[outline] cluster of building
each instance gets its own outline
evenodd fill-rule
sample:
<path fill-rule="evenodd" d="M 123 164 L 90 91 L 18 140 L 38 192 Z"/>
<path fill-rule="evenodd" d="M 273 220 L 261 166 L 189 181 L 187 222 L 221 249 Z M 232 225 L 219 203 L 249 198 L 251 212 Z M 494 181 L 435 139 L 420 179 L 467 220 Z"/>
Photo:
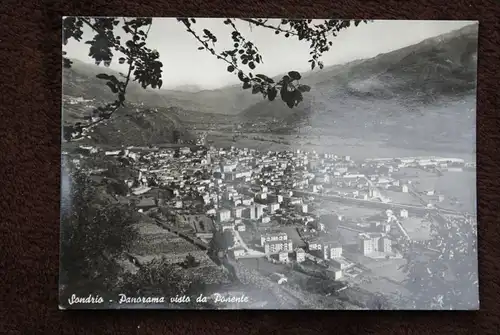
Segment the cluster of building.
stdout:
<path fill-rule="evenodd" d="M 290 236 L 279 227 L 285 226 L 308 227 L 318 232 L 325 231 L 325 225 L 311 210 L 315 196 L 334 194 L 342 197 L 373 201 L 388 202 L 393 201 L 384 194 L 385 189 L 408 194 L 411 190 L 411 181 L 403 178 L 396 178 L 392 175 L 405 167 L 416 167 L 428 169 L 440 169 L 465 166 L 465 162 L 456 159 L 420 158 L 377 160 L 355 162 L 348 156 L 341 157 L 330 154 L 309 153 L 300 151 L 262 152 L 244 148 L 217 148 L 198 145 L 173 148 L 127 148 L 104 152 L 105 156 L 115 157 L 136 169 L 138 175 L 124 181 L 128 188 L 130 196 L 138 198 L 137 205 L 142 212 L 157 207 L 167 207 L 178 214 L 189 216 L 197 215 L 194 226 L 199 237 L 210 238 L 213 229 L 229 230 L 237 234 L 252 228 L 260 233 L 260 244 L 240 246 L 234 250 L 235 257 L 243 257 L 255 248 L 266 255 L 277 257 L 277 261 L 285 263 L 293 259 L 299 263 L 309 259 L 326 263 L 332 268 L 336 278 L 341 277 L 342 271 L 351 264 L 343 257 L 343 247 L 340 242 L 315 235 L 310 238 L 302 238 L 307 247 L 299 248 Z M 386 222 L 374 223 L 369 232 L 359 235 L 358 252 L 364 255 L 392 252 L 392 242 L 388 234 L 391 228 L 391 219 Z M 151 190 L 156 188 L 168 191 L 171 196 L 160 199 L 151 195 Z M 95 154 L 97 149 L 90 147 L 80 147 L 89 154 Z M 408 217 L 408 211 L 403 209 L 398 216 L 402 218 Z M 209 217 L 214 224 L 198 224 Z M 392 213 L 387 216 L 397 218 Z"/>

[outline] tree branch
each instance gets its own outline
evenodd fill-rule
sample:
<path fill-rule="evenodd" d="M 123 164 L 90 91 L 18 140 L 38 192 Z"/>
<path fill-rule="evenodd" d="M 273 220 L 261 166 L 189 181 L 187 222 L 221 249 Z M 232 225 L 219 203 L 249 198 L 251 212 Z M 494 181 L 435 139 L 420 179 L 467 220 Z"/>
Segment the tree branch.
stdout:
<path fill-rule="evenodd" d="M 125 98 L 126 90 L 130 81 L 131 76 L 133 68 L 134 60 L 129 55 L 129 66 L 128 70 L 123 87 L 119 87 L 119 99 L 114 102 L 113 107 L 103 118 L 102 115 L 99 119 L 90 123 L 83 125 L 80 124 L 78 127 L 80 132 L 91 127 L 96 125 L 110 118 L 120 107 L 124 106 L 123 102 L 124 102 Z M 82 17 L 82 21 L 95 31 L 98 33 L 103 33 L 103 31 L 99 29 L 88 20 Z M 135 27 L 132 35 L 133 37 L 137 35 L 138 27 Z M 120 49 L 120 45 L 115 44 L 115 48 Z M 151 27 L 151 24 L 148 26 Z M 149 33 L 149 27 L 148 30 Z"/>
<path fill-rule="evenodd" d="M 291 35 L 295 36 L 299 35 L 297 33 L 291 30 L 286 30 L 279 27 L 278 25 L 278 27 L 265 23 L 268 21 L 266 20 L 261 22 L 255 19 L 244 19 L 240 18 L 239 20 L 246 22 L 247 22 L 254 25 L 259 26 L 284 33 L 287 33 Z"/>
<path fill-rule="evenodd" d="M 188 22 L 183 19 L 182 20 L 178 20 L 180 21 L 185 25 L 188 32 L 201 44 L 202 44 L 205 49 L 213 55 L 227 63 L 228 65 L 233 66 L 235 70 L 241 71 L 245 77 L 246 78 L 251 79 L 241 70 L 240 70 L 237 63 L 230 61 L 225 57 L 218 53 L 212 48 L 210 47 L 206 41 L 202 40 L 199 36 L 190 26 L 189 22 Z"/>

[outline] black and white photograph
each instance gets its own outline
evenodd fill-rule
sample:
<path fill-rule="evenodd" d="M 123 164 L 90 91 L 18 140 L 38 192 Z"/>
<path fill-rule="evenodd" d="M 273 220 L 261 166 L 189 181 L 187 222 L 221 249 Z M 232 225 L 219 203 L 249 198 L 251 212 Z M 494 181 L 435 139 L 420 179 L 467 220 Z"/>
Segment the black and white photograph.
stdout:
<path fill-rule="evenodd" d="M 60 234 L 59 309 L 337 310 L 479 310 L 477 243 L 476 144 L 476 109 L 478 21 L 336 19 L 103 17 L 71 16 L 62 18 L 61 216 Z"/>

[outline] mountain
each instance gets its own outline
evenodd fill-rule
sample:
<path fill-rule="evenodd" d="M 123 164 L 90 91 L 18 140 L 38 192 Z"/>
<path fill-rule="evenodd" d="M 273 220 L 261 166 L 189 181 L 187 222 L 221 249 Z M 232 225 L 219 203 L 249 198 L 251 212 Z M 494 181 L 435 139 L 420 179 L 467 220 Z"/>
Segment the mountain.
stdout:
<path fill-rule="evenodd" d="M 187 110 L 205 113 L 230 114 L 235 115 L 243 109 L 252 105 L 262 100 L 262 98 L 242 90 L 240 84 L 212 90 L 199 90 L 197 86 L 190 85 L 177 87 L 173 89 L 144 89 L 134 82 L 130 82 L 127 91 L 127 101 L 137 104 L 143 104 L 149 107 L 168 107 L 175 106 Z M 63 91 L 66 95 L 106 102 L 113 101 L 116 97 L 105 85 L 104 81 L 96 78 L 97 73 L 105 73 L 120 78 L 120 73 L 102 66 L 98 66 L 73 59 L 72 67 L 68 69 L 63 69 Z"/>
<path fill-rule="evenodd" d="M 175 107 L 167 108 L 148 108 L 141 106 L 127 104 L 115 115 L 109 119 L 97 124 L 91 128 L 83 139 L 77 142 L 80 144 L 104 144 L 113 146 L 130 145 L 146 146 L 155 144 L 174 143 L 178 139 L 185 141 L 191 141 L 195 139 L 186 128 L 178 116 L 182 111 Z M 84 121 L 86 116 L 91 110 L 100 105 L 93 101 L 77 101 L 66 95 L 62 97 L 64 109 L 63 118 L 63 124 L 73 124 Z"/>
<path fill-rule="evenodd" d="M 365 60 L 358 60 L 342 65 L 338 65 L 305 75 L 302 82 L 312 86 L 312 91 L 304 95 L 304 100 L 297 108 L 290 109 L 277 99 L 273 102 L 262 101 L 242 111 L 241 116 L 248 118 L 271 117 L 293 122 L 319 111 L 334 112 L 340 109 L 339 105 L 347 105 L 354 109 L 372 102 L 378 103 L 383 102 L 398 106 L 400 110 L 418 109 L 423 106 L 438 104 L 442 101 L 455 100 L 475 95 L 476 82 L 477 42 L 478 25 L 474 24 L 452 32 L 427 39 L 419 43 Z"/>
<path fill-rule="evenodd" d="M 203 90 L 203 88 L 197 85 L 192 85 L 186 84 L 188 85 L 181 85 L 173 87 L 169 90 L 175 91 L 184 92 L 196 93 L 199 92 Z"/>

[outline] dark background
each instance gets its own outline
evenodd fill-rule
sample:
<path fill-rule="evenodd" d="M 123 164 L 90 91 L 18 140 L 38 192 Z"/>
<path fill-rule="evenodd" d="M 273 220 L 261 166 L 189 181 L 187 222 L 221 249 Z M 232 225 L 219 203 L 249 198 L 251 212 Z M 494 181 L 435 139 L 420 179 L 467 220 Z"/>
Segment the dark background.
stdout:
<path fill-rule="evenodd" d="M 499 180 L 499 96 L 500 2 L 496 0 L 479 0 L 461 1 L 439 0 L 403 1 L 394 0 L 362 1 L 300 1 L 296 0 L 248 1 L 150 1 L 146 4 L 136 0 L 54 1 L 2 0 L 0 6 L 0 173 L 0 334 L 70 334 L 74 333 L 103 334 L 314 334 L 318 333 L 351 334 L 500 334 L 500 257 L 497 203 L 500 199 Z M 274 312 L 239 311 L 187 312 L 159 311 L 61 312 L 57 308 L 59 225 L 61 54 L 61 15 L 121 15 L 125 13 L 129 16 L 216 16 L 399 19 L 459 19 L 480 21 L 477 125 L 479 246 L 481 310 L 477 312 Z"/>

